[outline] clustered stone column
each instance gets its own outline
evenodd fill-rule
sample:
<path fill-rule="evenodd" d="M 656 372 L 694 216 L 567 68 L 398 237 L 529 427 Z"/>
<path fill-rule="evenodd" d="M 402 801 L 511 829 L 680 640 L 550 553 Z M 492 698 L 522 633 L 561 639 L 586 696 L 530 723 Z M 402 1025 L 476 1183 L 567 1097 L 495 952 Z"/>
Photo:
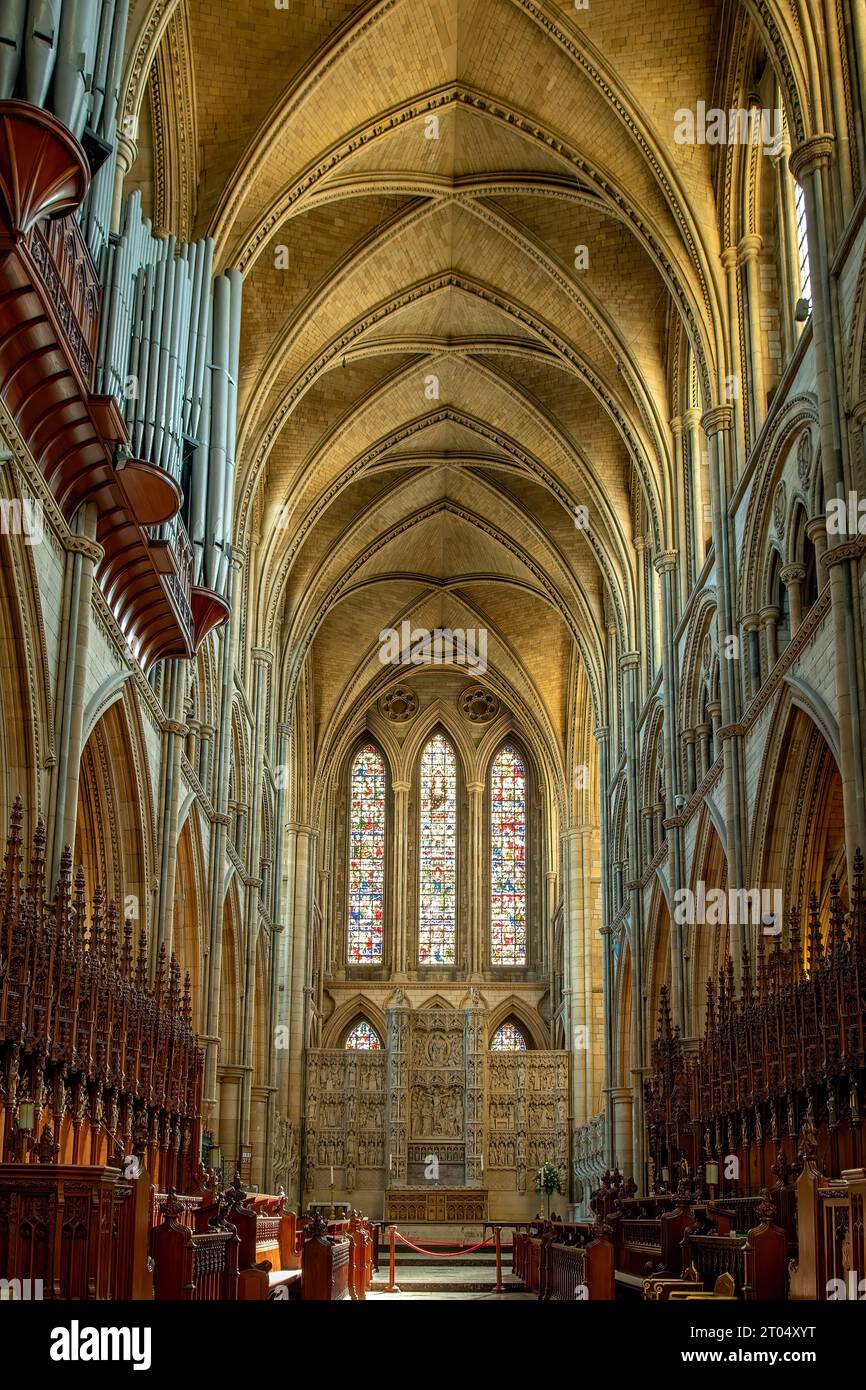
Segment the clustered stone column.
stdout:
<path fill-rule="evenodd" d="M 96 508 L 91 504 L 84 504 L 78 513 L 78 532 L 66 541 L 68 605 L 65 610 L 66 645 L 61 687 L 56 694 L 60 713 L 52 794 L 53 806 L 49 822 L 54 824 L 55 832 L 47 854 L 46 874 L 48 883 L 55 883 L 64 847 L 75 843 L 84 730 L 83 726 L 91 627 L 91 607 L 95 571 L 105 552 L 95 539 L 97 521 Z"/>
<path fill-rule="evenodd" d="M 838 376 L 835 343 L 845 340 L 831 286 L 828 219 L 833 195 L 826 175 L 834 156 L 835 140 L 831 133 L 816 133 L 792 152 L 789 167 L 804 191 L 813 304 L 812 319 L 825 502 L 837 498 L 846 503 L 853 482 L 842 423 L 843 394 Z M 829 574 L 834 642 L 834 654 L 847 860 L 851 866 L 857 845 L 866 844 L 866 737 L 866 678 L 855 635 L 863 630 L 858 574 L 859 548 L 854 537 L 830 536 L 822 562 Z"/>

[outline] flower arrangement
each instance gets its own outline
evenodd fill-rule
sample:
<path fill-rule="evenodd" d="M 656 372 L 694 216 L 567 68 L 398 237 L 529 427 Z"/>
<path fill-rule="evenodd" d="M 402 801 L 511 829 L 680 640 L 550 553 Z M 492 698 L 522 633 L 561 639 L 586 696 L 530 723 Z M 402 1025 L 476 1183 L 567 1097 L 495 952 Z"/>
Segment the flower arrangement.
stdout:
<path fill-rule="evenodd" d="M 553 1193 L 561 1194 L 564 1190 L 562 1184 L 559 1167 L 551 1160 L 546 1160 L 537 1171 L 535 1189 L 537 1193 L 544 1193 L 546 1197 L 547 1213 L 548 1219 L 550 1214 L 550 1198 Z"/>

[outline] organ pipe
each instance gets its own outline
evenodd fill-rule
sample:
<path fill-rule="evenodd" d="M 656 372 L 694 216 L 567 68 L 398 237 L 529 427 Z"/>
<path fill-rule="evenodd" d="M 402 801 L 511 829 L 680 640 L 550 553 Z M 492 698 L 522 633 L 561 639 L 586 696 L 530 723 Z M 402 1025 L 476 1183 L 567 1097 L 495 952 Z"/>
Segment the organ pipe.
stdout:
<path fill-rule="evenodd" d="M 96 372 L 96 389 L 115 395 L 126 420 L 132 453 L 163 468 L 185 486 L 185 518 L 194 555 L 194 581 L 223 594 L 227 580 L 232 533 L 242 281 L 236 269 L 213 278 L 214 242 L 210 239 L 178 246 L 174 237 L 157 238 L 143 215 L 138 191 L 127 199 L 119 235 L 111 237 L 103 252 L 101 267 L 105 293 Z M 184 454 L 189 454 L 188 477 L 184 471 Z"/>
<path fill-rule="evenodd" d="M 130 0 L 0 0 L 0 99 L 18 97 L 52 112 L 85 147 L 94 173 L 88 193 L 76 216 L 104 287 L 94 377 L 94 391 L 115 397 L 126 422 L 131 453 L 169 472 L 185 488 L 184 513 L 194 557 L 194 580 L 224 595 L 227 586 L 232 535 L 242 278 L 235 269 L 213 278 L 215 246 L 211 238 L 178 246 L 175 237 L 155 237 L 150 220 L 143 218 L 139 191 L 128 197 L 117 235 L 110 232 L 114 196 L 120 90 Z"/>
<path fill-rule="evenodd" d="M 24 59 L 24 86 L 22 94 L 26 100 L 40 107 L 45 105 L 54 71 L 57 55 L 62 0 L 30 0 L 27 17 Z"/>

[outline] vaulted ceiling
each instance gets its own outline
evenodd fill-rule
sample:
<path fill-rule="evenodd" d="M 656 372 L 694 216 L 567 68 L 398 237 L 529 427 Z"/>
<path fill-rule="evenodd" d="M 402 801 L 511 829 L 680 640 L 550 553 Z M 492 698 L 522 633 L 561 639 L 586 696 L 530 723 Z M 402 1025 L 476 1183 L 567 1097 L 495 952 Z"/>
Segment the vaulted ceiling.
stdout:
<path fill-rule="evenodd" d="M 260 541 L 249 594 L 258 641 L 282 654 L 287 700 L 301 679 L 310 681 L 318 740 L 382 689 L 378 633 L 408 617 L 422 626 L 484 626 L 490 632 L 490 680 L 511 703 L 524 704 L 565 756 L 572 735 L 579 663 L 596 698 L 603 689 L 605 628 L 613 623 L 626 647 L 635 640 L 637 525 L 669 546 L 673 507 L 671 371 L 674 339 L 695 348 L 704 393 L 712 393 L 724 367 L 724 288 L 712 149 L 674 143 L 675 109 L 725 99 L 724 35 L 759 7 L 707 0 L 594 0 L 586 11 L 567 0 L 291 0 L 285 10 L 259 0 L 151 5 L 138 0 L 132 33 L 146 33 L 147 13 L 159 10 L 151 116 L 135 175 L 196 189 L 189 230 L 215 236 L 219 265 L 237 264 L 245 273 L 239 432 L 238 543 Z M 169 169 L 165 144 L 185 150 L 186 169 Z M 588 507 L 589 527 L 574 524 L 580 506 Z"/>

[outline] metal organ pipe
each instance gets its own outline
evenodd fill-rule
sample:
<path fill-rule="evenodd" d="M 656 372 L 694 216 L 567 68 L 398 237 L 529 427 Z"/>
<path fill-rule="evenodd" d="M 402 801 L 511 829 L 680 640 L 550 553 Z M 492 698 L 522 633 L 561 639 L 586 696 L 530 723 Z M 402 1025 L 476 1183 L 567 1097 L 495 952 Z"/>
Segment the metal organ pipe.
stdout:
<path fill-rule="evenodd" d="M 217 590 L 221 576 L 222 549 L 225 531 L 226 452 L 229 398 L 230 310 L 230 283 L 224 274 L 214 280 L 213 295 L 213 332 L 210 452 L 208 474 L 207 527 L 208 543 L 205 554 L 205 581 L 208 588 Z"/>
<path fill-rule="evenodd" d="M 131 452 L 169 471 L 185 488 L 185 518 L 194 557 L 194 582 L 225 592 L 232 532 L 242 285 L 241 273 L 233 269 L 213 279 L 214 244 L 211 238 L 178 247 L 175 238 L 154 238 L 150 223 L 142 218 L 140 194 L 128 198 L 119 234 L 105 247 L 102 262 L 105 297 L 98 350 L 97 388 L 118 396 L 129 429 Z M 184 446 L 191 448 L 191 465 L 188 477 L 183 475 Z M 128 379 L 135 379 L 135 389 L 124 391 Z"/>
<path fill-rule="evenodd" d="M 61 11 L 60 29 L 53 84 L 53 107 L 55 115 L 63 122 L 77 139 L 81 137 L 88 115 L 88 85 L 92 78 L 97 35 L 97 25 L 99 9 L 97 0 L 64 0 Z"/>
<path fill-rule="evenodd" d="M 229 284 L 230 300 L 229 310 L 230 318 L 227 415 L 226 422 L 226 470 L 223 517 L 223 541 L 217 592 L 224 593 L 228 577 L 229 556 L 232 537 L 235 469 L 236 428 L 241 320 L 242 276 L 238 270 L 230 269 L 224 275 Z"/>
<path fill-rule="evenodd" d="M 28 9 L 24 57 L 25 77 L 23 88 L 24 98 L 30 103 L 41 107 L 45 105 L 56 62 L 61 12 L 61 0 L 31 0 Z"/>
<path fill-rule="evenodd" d="M 207 511 L 211 421 L 211 372 L 209 368 L 205 371 L 199 418 L 198 442 L 193 455 L 188 512 L 189 535 L 194 554 L 194 577 L 197 584 L 203 579 L 207 540 Z M 205 350 L 207 363 L 212 360 L 212 319 L 209 313 L 205 338 Z M 211 298 L 209 292 L 206 298 L 209 307 Z"/>
<path fill-rule="evenodd" d="M 90 126 L 97 133 L 101 133 L 101 123 L 106 96 L 106 92 L 111 54 L 111 43 L 115 5 L 115 0 L 102 0 L 98 23 L 98 31 L 95 49 L 94 67 L 91 88 L 91 105 L 89 119 Z"/>
<path fill-rule="evenodd" d="M 27 9 L 27 0 L 5 0 L 3 10 L 0 14 L 0 99 L 9 99 L 14 93 L 22 58 Z"/>

